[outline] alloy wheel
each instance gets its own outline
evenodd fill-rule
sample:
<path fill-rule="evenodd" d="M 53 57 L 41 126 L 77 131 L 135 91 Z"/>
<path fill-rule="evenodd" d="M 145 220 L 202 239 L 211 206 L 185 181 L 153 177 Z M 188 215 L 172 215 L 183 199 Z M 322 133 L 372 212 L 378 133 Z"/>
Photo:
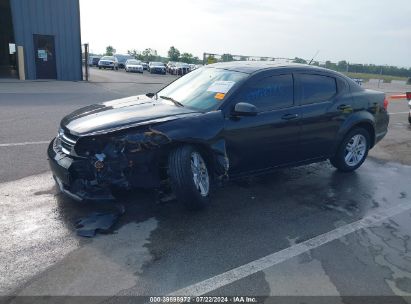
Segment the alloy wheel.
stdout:
<path fill-rule="evenodd" d="M 363 159 L 365 155 L 367 148 L 367 142 L 365 137 L 361 134 L 356 134 L 349 140 L 345 148 L 345 158 L 344 156 L 345 161 L 348 166 L 353 167 L 360 163 Z"/>
<path fill-rule="evenodd" d="M 204 160 L 201 155 L 197 152 L 192 152 L 191 157 L 191 169 L 192 171 L 194 184 L 197 189 L 202 196 L 207 196 L 209 192 L 209 177 L 208 172 L 205 161 Z"/>

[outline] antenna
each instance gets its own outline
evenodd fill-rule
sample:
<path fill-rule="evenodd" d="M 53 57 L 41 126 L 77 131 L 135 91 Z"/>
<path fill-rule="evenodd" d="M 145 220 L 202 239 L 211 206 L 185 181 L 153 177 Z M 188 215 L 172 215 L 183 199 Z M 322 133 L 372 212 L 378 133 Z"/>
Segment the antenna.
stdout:
<path fill-rule="evenodd" d="M 318 54 L 320 51 L 321 50 L 317 50 L 317 51 L 310 61 L 309 64 L 310 65 L 314 59 Z"/>

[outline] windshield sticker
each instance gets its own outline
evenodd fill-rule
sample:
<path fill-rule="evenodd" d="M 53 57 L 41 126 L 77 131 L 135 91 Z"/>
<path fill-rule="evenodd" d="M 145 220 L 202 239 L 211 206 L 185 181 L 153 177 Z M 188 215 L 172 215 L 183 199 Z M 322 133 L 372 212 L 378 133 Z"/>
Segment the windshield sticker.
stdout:
<path fill-rule="evenodd" d="M 213 83 L 212 83 L 208 89 L 206 90 L 208 91 L 217 93 L 221 93 L 226 94 L 232 87 L 235 83 L 234 81 L 217 81 Z"/>
<path fill-rule="evenodd" d="M 216 93 L 214 97 L 216 99 L 220 100 L 224 99 L 225 95 L 224 93 Z"/>

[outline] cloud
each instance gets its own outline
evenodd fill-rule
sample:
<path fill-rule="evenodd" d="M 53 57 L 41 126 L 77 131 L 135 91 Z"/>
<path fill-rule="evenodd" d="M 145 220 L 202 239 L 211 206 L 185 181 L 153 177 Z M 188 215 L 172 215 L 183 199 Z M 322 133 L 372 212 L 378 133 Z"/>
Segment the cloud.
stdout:
<path fill-rule="evenodd" d="M 102 52 L 107 44 L 112 44 L 118 51 L 123 52 L 133 48 L 140 50 L 150 47 L 158 50 L 159 54 L 166 55 L 169 47 L 173 45 L 181 51 L 186 51 L 201 57 L 203 52 L 227 53 L 277 57 L 297 57 L 309 58 L 319 49 L 318 59 L 336 61 L 345 59 L 351 62 L 410 66 L 411 32 L 411 7 L 408 0 L 377 1 L 365 0 L 360 1 L 354 0 L 337 1 L 325 0 L 276 0 L 269 1 L 253 0 L 210 0 L 206 1 L 192 0 L 156 0 L 146 1 L 120 0 L 114 2 L 110 0 L 81 0 L 82 37 L 84 42 L 89 42 L 91 50 L 95 52 Z"/>

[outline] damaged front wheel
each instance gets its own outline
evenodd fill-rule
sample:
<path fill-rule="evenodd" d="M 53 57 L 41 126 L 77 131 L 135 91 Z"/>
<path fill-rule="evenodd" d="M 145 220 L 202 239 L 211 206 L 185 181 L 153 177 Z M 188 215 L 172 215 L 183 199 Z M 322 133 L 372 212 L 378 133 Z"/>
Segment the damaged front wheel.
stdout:
<path fill-rule="evenodd" d="M 209 203 L 210 181 L 209 169 L 205 160 L 199 151 L 191 146 L 181 146 L 171 152 L 169 158 L 169 175 L 171 183 L 171 186 L 178 200 L 184 204 L 189 210 L 196 210 L 204 208 Z"/>

